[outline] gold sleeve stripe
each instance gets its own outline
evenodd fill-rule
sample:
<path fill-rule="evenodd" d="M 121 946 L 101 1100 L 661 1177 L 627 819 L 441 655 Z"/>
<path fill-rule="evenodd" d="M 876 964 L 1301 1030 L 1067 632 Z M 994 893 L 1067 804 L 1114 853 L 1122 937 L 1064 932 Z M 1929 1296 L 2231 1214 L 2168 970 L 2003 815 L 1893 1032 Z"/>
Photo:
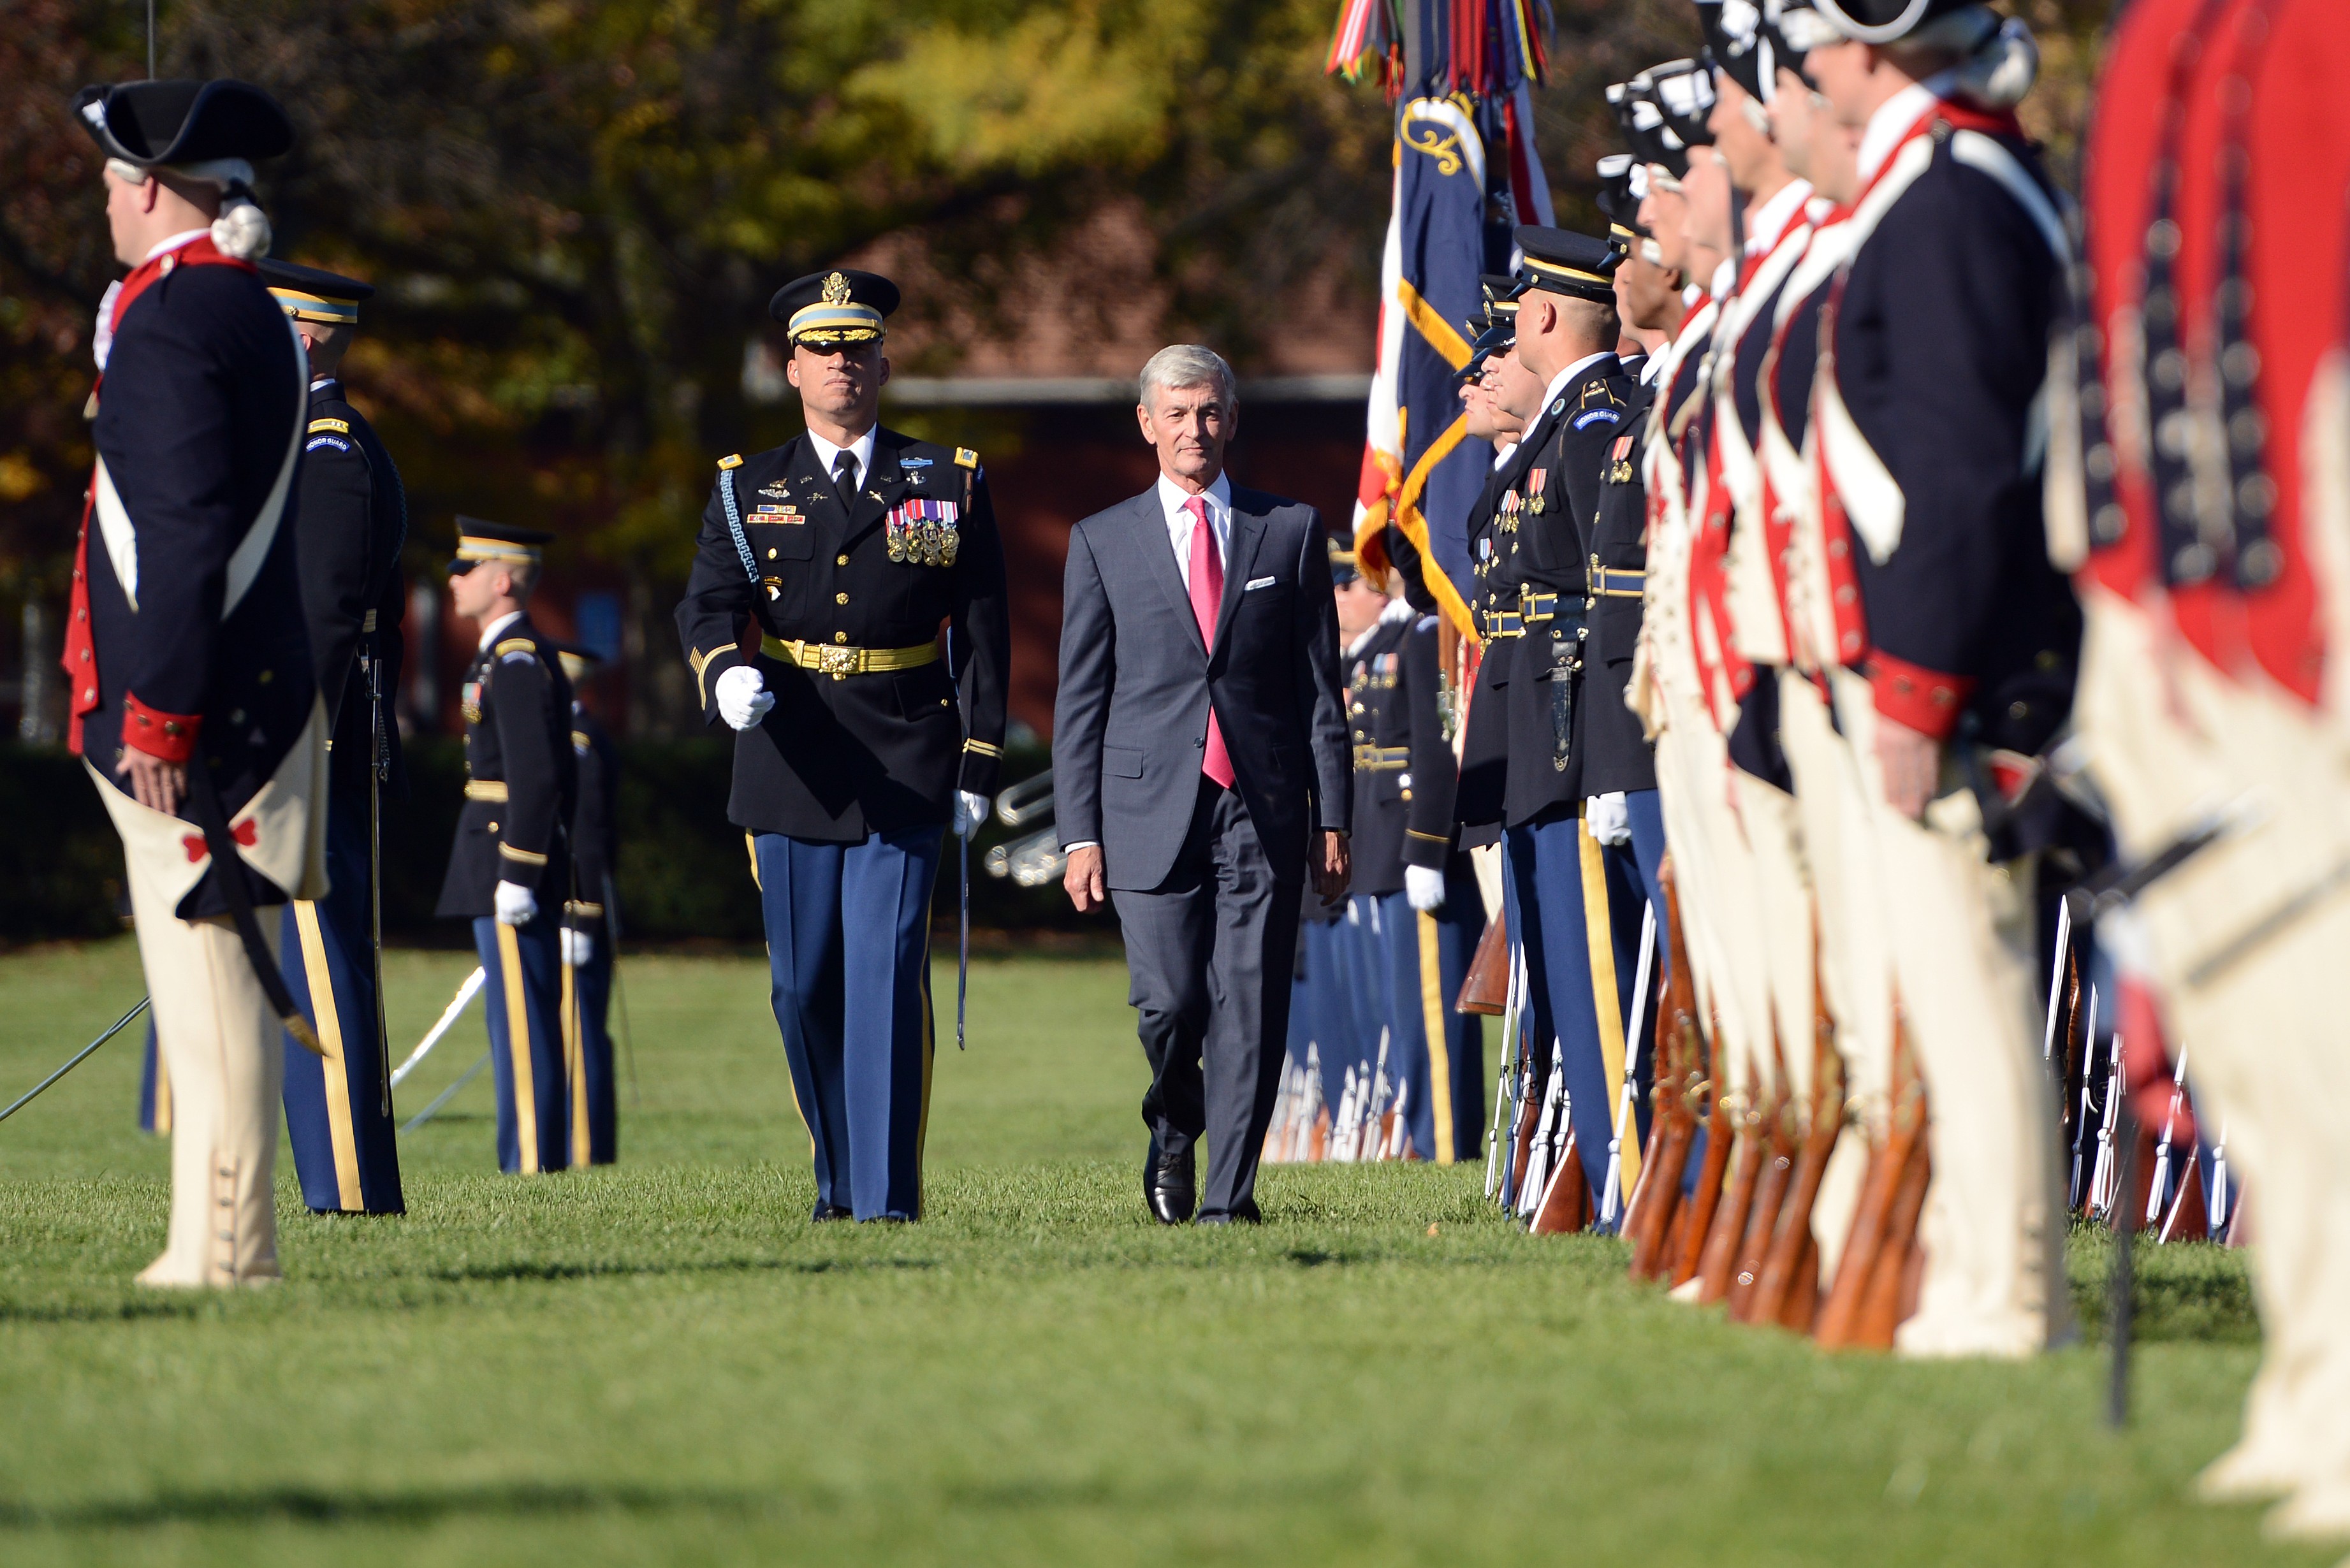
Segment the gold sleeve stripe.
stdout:
<path fill-rule="evenodd" d="M 1423 831 L 1407 828 L 1407 836 L 1429 842 L 1448 845 L 1451 842 L 1450 835 L 1430 834 Z"/>
<path fill-rule="evenodd" d="M 738 645 L 731 643 L 718 646 L 705 651 L 693 651 L 689 658 L 697 680 L 698 694 L 703 706 L 707 706 L 709 701 L 705 677 L 706 666 L 721 653 L 735 650 Z"/>
<path fill-rule="evenodd" d="M 538 649 L 535 640 L 527 638 L 507 639 L 498 643 L 494 651 L 501 656 L 516 651 L 535 653 Z"/>
<path fill-rule="evenodd" d="M 565 904 L 565 914 L 577 918 L 600 918 L 604 913 L 604 906 L 600 903 L 579 900 L 569 900 Z"/>
<path fill-rule="evenodd" d="M 502 857 L 524 865 L 535 867 L 545 867 L 549 861 L 546 854 L 531 852 L 501 843 L 498 848 Z"/>
<path fill-rule="evenodd" d="M 510 796 L 506 782 L 496 780 L 468 780 L 464 786 L 464 796 L 469 800 L 500 803 L 506 802 Z"/>
<path fill-rule="evenodd" d="M 320 418 L 310 421 L 307 428 L 310 433 L 331 431 L 349 433 L 350 427 L 348 421 L 331 418 Z"/>
<path fill-rule="evenodd" d="M 967 753 L 987 757 L 1000 757 L 1003 754 L 1000 746 L 975 739 L 966 740 L 963 750 Z"/>
<path fill-rule="evenodd" d="M 587 732 L 576 730 L 570 732 L 571 742 L 577 751 L 584 752 L 590 749 L 591 742 Z"/>

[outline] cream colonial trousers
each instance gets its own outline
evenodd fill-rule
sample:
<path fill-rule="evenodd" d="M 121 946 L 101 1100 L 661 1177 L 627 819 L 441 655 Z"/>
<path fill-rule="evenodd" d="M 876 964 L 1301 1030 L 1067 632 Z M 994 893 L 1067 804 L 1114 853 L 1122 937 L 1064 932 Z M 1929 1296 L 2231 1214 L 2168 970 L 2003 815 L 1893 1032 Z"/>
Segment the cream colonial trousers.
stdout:
<path fill-rule="evenodd" d="M 162 1061 L 172 1086 L 172 1205 L 166 1247 L 139 1276 L 140 1283 L 160 1287 L 227 1287 L 278 1279 L 272 1178 L 281 1118 L 284 1034 L 231 921 L 224 917 L 182 920 L 174 909 L 209 867 L 209 858 L 190 859 L 191 823 L 140 805 L 85 762 L 124 844 L 134 922 Z M 324 860 L 325 728 L 321 705 L 272 777 L 231 822 L 255 824 L 256 840 L 243 857 L 255 869 L 297 898 L 316 899 L 328 891 Z M 281 922 L 275 906 L 259 910 L 264 937 L 275 955 Z"/>

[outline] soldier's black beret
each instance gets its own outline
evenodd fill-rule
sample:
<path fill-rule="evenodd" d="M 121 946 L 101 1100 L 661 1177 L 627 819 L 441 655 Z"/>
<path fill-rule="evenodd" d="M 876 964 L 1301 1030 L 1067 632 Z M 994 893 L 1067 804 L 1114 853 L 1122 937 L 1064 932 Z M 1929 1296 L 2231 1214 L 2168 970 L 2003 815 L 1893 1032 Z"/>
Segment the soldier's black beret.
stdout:
<path fill-rule="evenodd" d="M 295 135 L 282 107 L 265 90 L 245 82 L 224 78 L 209 81 L 170 79 L 82 88 L 75 109 L 86 130 L 108 155 L 143 167 L 189 164 L 222 159 L 262 160 L 289 151 Z"/>
<path fill-rule="evenodd" d="M 854 269 L 837 268 L 797 278 L 779 290 L 771 300 L 770 313 L 785 326 L 791 342 L 823 347 L 880 341 L 886 337 L 885 319 L 900 303 L 900 291 L 893 282 L 877 274 Z"/>

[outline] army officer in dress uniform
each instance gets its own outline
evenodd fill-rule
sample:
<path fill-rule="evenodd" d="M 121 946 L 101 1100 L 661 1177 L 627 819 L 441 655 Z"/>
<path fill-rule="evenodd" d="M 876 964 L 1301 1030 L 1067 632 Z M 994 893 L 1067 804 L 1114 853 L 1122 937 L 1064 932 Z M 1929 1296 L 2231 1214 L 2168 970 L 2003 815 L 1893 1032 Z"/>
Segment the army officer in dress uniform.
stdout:
<path fill-rule="evenodd" d="M 1003 555 L 978 454 L 917 441 L 878 426 L 886 320 L 900 296 L 886 277 L 838 268 L 785 286 L 770 304 L 793 345 L 787 375 L 801 394 L 807 433 L 765 453 L 723 458 L 677 623 L 707 718 L 739 732 L 729 820 L 745 830 L 763 900 L 774 981 L 773 1002 L 814 1153 L 816 1220 L 919 1219 L 931 1046 L 928 915 L 945 826 L 976 831 L 999 773 L 1009 649 Z"/>
<path fill-rule="evenodd" d="M 295 901 L 286 912 L 281 950 L 288 989 L 312 1022 L 325 1054 L 316 1056 L 287 1037 L 284 1096 L 290 1143 L 306 1204 L 316 1212 L 400 1213 L 403 1209 L 380 986 L 378 874 L 380 790 L 403 788 L 399 735 L 389 706 L 400 678 L 404 586 L 397 565 L 406 533 L 406 501 L 398 471 L 365 417 L 348 401 L 337 373 L 372 286 L 329 272 L 264 257 L 259 272 L 307 348 L 309 369 L 309 409 L 297 483 L 296 532 L 303 608 L 329 727 L 327 858 L 333 889 L 325 899 Z"/>
<path fill-rule="evenodd" d="M 531 624 L 526 607 L 550 534 L 460 516 L 457 555 L 449 566 L 454 611 L 480 627 L 478 655 L 467 670 L 461 701 L 466 725 L 466 796 L 436 914 L 470 919 L 485 981 L 484 993 L 498 1099 L 497 1144 L 500 1169 L 526 1175 L 567 1167 L 571 1146 L 561 1011 L 560 921 L 574 888 L 568 835 L 577 793 L 570 684 L 557 662 L 556 646 Z"/>
<path fill-rule="evenodd" d="M 618 847 L 614 810 L 619 784 L 619 753 L 606 728 L 577 695 L 603 664 L 601 657 L 587 648 L 563 644 L 557 648 L 562 669 L 573 690 L 570 739 L 577 774 L 577 798 L 568 834 L 575 865 L 575 889 L 565 906 L 561 943 L 564 970 L 564 1035 L 570 1094 L 571 1162 L 575 1166 L 613 1163 L 617 1158 L 617 1103 L 613 1050 L 608 1023 L 612 989 L 619 915 L 615 878 Z"/>

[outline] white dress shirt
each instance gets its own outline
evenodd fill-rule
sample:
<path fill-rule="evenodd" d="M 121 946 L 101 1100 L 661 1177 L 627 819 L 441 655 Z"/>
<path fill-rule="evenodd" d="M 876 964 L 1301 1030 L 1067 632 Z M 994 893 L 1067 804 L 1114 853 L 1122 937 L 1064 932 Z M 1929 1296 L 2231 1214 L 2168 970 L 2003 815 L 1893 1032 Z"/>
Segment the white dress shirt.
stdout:
<path fill-rule="evenodd" d="M 482 631 L 477 646 L 479 650 L 486 650 L 508 626 L 522 617 L 523 611 L 517 610 L 506 614 L 487 624 Z"/>
<path fill-rule="evenodd" d="M 871 475 L 878 425 L 868 429 L 846 448 L 835 444 L 810 430 L 806 431 L 807 439 L 818 458 L 824 472 L 828 477 L 833 473 L 837 456 L 843 450 L 850 452 L 858 463 L 857 483 L 861 486 Z"/>
<path fill-rule="evenodd" d="M 1808 182 L 1798 179 L 1790 182 L 1748 214 L 1744 253 L 1750 256 L 1763 255 L 1774 249 L 1813 196 L 1813 188 Z"/>
<path fill-rule="evenodd" d="M 1196 498 L 1162 472 L 1155 489 L 1163 512 L 1180 576 L 1189 592 L 1194 518 L 1189 504 Z M 1231 487 L 1227 474 L 1221 472 L 1198 499 L 1204 499 L 1220 560 L 1229 568 L 1231 529 Z"/>

